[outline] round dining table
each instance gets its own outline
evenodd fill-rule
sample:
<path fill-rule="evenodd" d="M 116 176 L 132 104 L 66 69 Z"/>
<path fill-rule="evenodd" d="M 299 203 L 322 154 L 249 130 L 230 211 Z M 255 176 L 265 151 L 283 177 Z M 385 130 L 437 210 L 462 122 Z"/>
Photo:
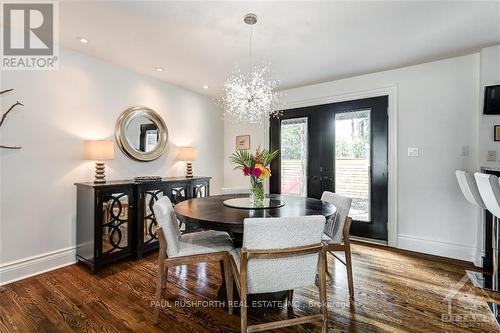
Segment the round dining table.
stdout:
<path fill-rule="evenodd" d="M 335 205 L 318 199 L 274 194 L 268 195 L 267 198 L 282 202 L 281 207 L 267 208 L 238 208 L 226 206 L 223 202 L 229 199 L 248 197 L 248 194 L 233 195 L 218 195 L 199 198 L 195 198 L 183 201 L 175 205 L 175 210 L 181 221 L 185 223 L 188 229 L 205 229 L 229 232 L 235 242 L 235 246 L 240 247 L 243 237 L 243 222 L 245 218 L 293 217 L 312 215 L 323 215 L 327 220 L 335 214 L 336 210 Z"/>
<path fill-rule="evenodd" d="M 234 247 L 241 247 L 243 238 L 243 223 L 245 218 L 294 217 L 310 215 L 322 215 L 329 219 L 335 214 L 336 210 L 335 205 L 316 199 L 292 196 L 276 195 L 270 195 L 266 197 L 275 203 L 280 201 L 279 207 L 267 208 L 238 208 L 228 206 L 227 200 L 237 198 L 248 198 L 248 194 L 236 195 L 218 195 L 199 198 L 195 198 L 183 201 L 175 205 L 175 210 L 180 220 L 186 224 L 187 230 L 196 228 L 221 231 L 225 231 L 229 233 L 233 239 Z M 276 301 L 282 301 L 287 296 L 288 292 L 283 292 L 248 295 L 249 307 L 252 311 L 265 312 L 276 308 L 276 306 L 258 307 L 251 306 L 254 304 L 276 304 Z M 219 299 L 226 300 L 226 294 L 224 278 L 224 274 L 222 274 L 222 282 L 218 294 Z M 238 301 L 239 298 L 236 291 L 234 294 L 234 301 Z M 232 289 L 237 291 L 236 286 Z M 222 271 L 224 268 L 221 263 Z"/>

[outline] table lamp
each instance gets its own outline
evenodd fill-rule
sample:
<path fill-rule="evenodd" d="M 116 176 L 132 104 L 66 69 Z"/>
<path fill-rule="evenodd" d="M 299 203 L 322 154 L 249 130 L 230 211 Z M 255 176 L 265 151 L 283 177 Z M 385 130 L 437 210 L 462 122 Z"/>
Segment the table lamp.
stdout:
<path fill-rule="evenodd" d="M 185 161 L 186 163 L 186 173 L 185 177 L 188 178 L 193 178 L 192 165 L 192 161 L 196 160 L 197 156 L 197 149 L 194 147 L 180 147 L 177 159 L 181 161 Z"/>
<path fill-rule="evenodd" d="M 95 160 L 95 178 L 94 183 L 101 184 L 106 183 L 105 176 L 105 160 L 114 160 L 114 142 L 107 140 L 86 140 L 84 143 L 84 151 L 86 160 Z"/>

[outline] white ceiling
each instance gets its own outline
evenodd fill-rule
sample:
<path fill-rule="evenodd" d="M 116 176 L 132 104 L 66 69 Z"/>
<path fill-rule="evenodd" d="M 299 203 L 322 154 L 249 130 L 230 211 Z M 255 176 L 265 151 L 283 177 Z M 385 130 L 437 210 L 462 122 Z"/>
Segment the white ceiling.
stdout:
<path fill-rule="evenodd" d="M 246 68 L 248 61 L 249 28 L 241 21 L 245 13 L 252 12 L 258 15 L 259 21 L 254 28 L 253 40 L 254 62 L 272 63 L 274 77 L 280 80 L 282 89 L 410 65 L 473 52 L 484 46 L 500 44 L 500 2 L 466 2 L 460 1 L 440 2 L 405 1 L 401 2 L 239 2 L 126 1 L 83 1 L 79 2 L 61 2 L 60 7 L 60 25 L 61 43 L 65 46 L 151 76 L 212 96 L 219 94 L 224 81 L 237 63 Z M 76 36 L 83 36 L 89 40 L 88 44 L 79 43 Z M 165 68 L 161 73 L 154 70 L 156 66 Z M 205 84 L 209 86 L 208 90 L 202 89 Z"/>

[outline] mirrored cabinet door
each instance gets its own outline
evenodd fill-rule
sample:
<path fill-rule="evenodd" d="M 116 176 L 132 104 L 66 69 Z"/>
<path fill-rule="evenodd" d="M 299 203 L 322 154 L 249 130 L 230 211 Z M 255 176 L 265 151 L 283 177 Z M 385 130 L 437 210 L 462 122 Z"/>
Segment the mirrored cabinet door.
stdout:
<path fill-rule="evenodd" d="M 207 180 L 200 180 L 202 181 L 197 181 L 192 183 L 191 197 L 194 198 L 198 198 L 205 197 L 209 196 L 209 181 Z"/>
<path fill-rule="evenodd" d="M 165 191 L 161 189 L 152 189 L 150 190 L 145 190 L 141 196 L 142 201 L 143 200 L 142 204 L 144 208 L 143 214 L 143 218 L 144 222 L 141 230 L 142 232 L 142 238 L 143 244 L 147 245 L 153 241 L 158 240 L 155 234 L 155 230 L 158 225 L 154 215 L 153 206 L 159 199 L 165 195 L 164 193 Z"/>
<path fill-rule="evenodd" d="M 175 204 L 185 200 L 189 198 L 190 196 L 190 183 L 188 182 L 178 182 L 180 183 L 170 184 L 168 192 L 169 197 L 173 204 Z"/>
<path fill-rule="evenodd" d="M 138 259 L 142 258 L 142 254 L 144 253 L 158 248 L 158 240 L 155 231 L 158 225 L 154 213 L 153 206 L 161 197 L 169 195 L 169 187 L 164 183 L 159 183 L 157 184 L 142 184 L 137 187 L 139 202 L 138 216 L 137 233 L 137 249 L 136 258 Z"/>
<path fill-rule="evenodd" d="M 101 190 L 96 193 L 97 205 L 97 210 L 98 230 L 96 230 L 97 235 L 96 258 L 100 257 L 109 259 L 131 253 L 132 247 L 132 235 L 133 227 L 131 221 L 133 220 L 132 215 L 133 201 L 132 203 L 133 193 L 129 188 L 117 188 L 113 190 Z"/>

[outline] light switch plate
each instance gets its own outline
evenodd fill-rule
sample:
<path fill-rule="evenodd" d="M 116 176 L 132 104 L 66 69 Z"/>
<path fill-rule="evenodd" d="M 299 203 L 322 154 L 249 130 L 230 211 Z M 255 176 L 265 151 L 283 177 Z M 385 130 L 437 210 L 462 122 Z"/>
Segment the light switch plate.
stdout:
<path fill-rule="evenodd" d="M 490 151 L 488 151 L 487 156 L 487 161 L 496 161 L 497 159 L 496 155 L 496 151 L 494 150 Z"/>
<path fill-rule="evenodd" d="M 418 157 L 419 155 L 419 148 L 417 147 L 408 147 L 408 157 Z"/>
<path fill-rule="evenodd" d="M 461 146 L 461 152 L 460 152 L 462 157 L 466 157 L 470 155 L 470 147 L 467 145 L 463 145 L 465 146 Z"/>

